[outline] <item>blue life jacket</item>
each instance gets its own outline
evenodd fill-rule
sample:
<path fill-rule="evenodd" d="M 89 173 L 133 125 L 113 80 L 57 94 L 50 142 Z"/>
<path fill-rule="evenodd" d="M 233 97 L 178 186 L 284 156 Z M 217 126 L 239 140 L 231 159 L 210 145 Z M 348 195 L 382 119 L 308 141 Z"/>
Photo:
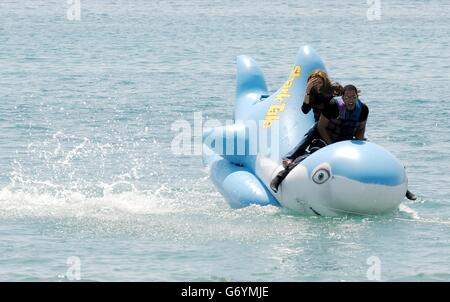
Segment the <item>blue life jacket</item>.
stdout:
<path fill-rule="evenodd" d="M 336 100 L 336 104 L 339 110 L 339 117 L 330 120 L 327 128 L 334 143 L 335 142 L 353 139 L 356 131 L 360 124 L 360 116 L 362 111 L 363 103 L 358 99 L 355 105 L 355 109 L 351 111 L 347 109 L 345 103 L 341 97 Z"/>

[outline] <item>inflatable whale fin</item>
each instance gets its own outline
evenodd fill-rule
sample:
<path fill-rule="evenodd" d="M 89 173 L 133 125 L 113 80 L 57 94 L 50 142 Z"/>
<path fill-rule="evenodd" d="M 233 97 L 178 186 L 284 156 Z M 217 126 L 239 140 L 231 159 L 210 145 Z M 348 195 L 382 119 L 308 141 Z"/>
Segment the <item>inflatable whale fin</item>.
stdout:
<path fill-rule="evenodd" d="M 254 144 L 255 140 L 251 141 L 250 139 L 251 135 L 256 135 L 256 133 L 251 133 L 251 130 L 243 122 L 230 125 L 217 127 L 210 129 L 206 129 L 203 134 L 203 144 L 206 146 L 216 154 L 227 160 L 231 163 L 242 166 L 250 163 L 256 154 L 257 150 L 257 146 Z"/>
<path fill-rule="evenodd" d="M 247 113 L 248 114 L 250 110 L 250 106 L 261 99 L 261 97 L 268 97 L 269 95 L 266 83 L 262 71 L 256 63 L 251 57 L 243 55 L 237 56 L 237 76 L 236 99 L 234 115 L 235 120 L 244 118 L 243 114 Z"/>
<path fill-rule="evenodd" d="M 295 65 L 299 65 L 303 71 L 308 76 L 313 71 L 317 69 L 318 69 L 322 70 L 326 72 L 327 71 L 325 67 L 324 63 L 321 58 L 315 50 L 311 47 L 306 45 L 306 46 L 301 47 L 298 53 L 295 61 Z"/>
<path fill-rule="evenodd" d="M 235 145 L 237 139 L 238 146 L 241 142 L 244 144 L 249 144 L 246 140 L 246 128 L 239 124 L 229 125 L 229 126 L 206 129 L 203 134 L 204 138 L 203 151 L 203 163 L 207 165 L 213 182 L 228 202 L 232 208 L 242 208 L 253 204 L 263 206 L 270 205 L 279 206 L 278 202 L 256 175 L 243 166 L 250 156 L 242 154 L 235 154 L 236 150 L 240 150 L 239 146 L 232 152 L 227 153 L 226 149 L 230 147 L 229 144 Z M 245 152 L 248 152 L 248 146 L 242 145 L 247 147 Z"/>
<path fill-rule="evenodd" d="M 211 168 L 211 169 L 216 172 L 211 174 L 211 179 L 228 202 L 232 208 L 242 208 L 253 204 L 263 206 L 270 205 L 279 206 L 278 202 L 256 176 L 243 167 L 237 166 L 224 159 L 213 162 Z"/>

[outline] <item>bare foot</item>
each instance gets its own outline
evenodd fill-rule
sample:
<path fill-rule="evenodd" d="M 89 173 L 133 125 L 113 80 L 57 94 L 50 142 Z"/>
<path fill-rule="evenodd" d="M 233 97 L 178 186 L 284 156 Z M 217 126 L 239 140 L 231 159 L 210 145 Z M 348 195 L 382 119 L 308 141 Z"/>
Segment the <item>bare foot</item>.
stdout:
<path fill-rule="evenodd" d="M 284 159 L 282 162 L 283 167 L 285 168 L 289 167 L 287 166 L 293 161 L 289 159 Z"/>

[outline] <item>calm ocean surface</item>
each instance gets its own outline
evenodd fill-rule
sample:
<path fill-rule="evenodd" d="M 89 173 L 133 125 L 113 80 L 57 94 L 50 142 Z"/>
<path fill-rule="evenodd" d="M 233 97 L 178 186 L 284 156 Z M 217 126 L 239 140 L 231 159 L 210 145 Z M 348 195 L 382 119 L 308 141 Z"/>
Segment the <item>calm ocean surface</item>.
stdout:
<path fill-rule="evenodd" d="M 0 281 L 63 281 L 73 279 L 75 270 L 84 281 L 367 281 L 371 271 L 370 256 L 376 257 L 381 280 L 450 280 L 450 108 L 448 94 L 450 83 L 450 3 L 446 0 L 415 1 L 381 0 L 380 20 L 370 21 L 366 16 L 369 5 L 364 1 L 241 1 L 210 1 L 81 0 L 81 20 L 67 20 L 67 9 L 71 6 L 64 0 L 38 1 L 1 0 L 0 5 Z M 353 83 L 362 90 L 361 96 L 370 108 L 367 136 L 396 155 L 406 165 L 411 189 L 419 197 L 416 202 L 405 201 L 401 210 L 385 216 L 324 218 L 300 216 L 280 208 L 255 206 L 237 210 L 231 209 L 209 180 L 200 156 L 175 156 L 171 151 L 171 143 L 176 134 L 170 127 L 177 120 L 193 121 L 194 112 L 201 112 L 204 119 L 231 120 L 235 90 L 235 57 L 241 54 L 253 56 L 264 71 L 269 89 L 273 92 L 287 79 L 299 47 L 307 44 L 315 48 L 326 64 L 332 78 L 344 84 Z"/>

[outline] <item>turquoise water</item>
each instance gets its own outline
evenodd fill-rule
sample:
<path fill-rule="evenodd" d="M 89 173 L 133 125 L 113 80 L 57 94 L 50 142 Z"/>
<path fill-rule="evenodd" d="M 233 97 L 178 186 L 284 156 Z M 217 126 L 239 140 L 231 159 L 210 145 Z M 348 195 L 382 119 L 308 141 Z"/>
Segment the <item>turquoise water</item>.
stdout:
<path fill-rule="evenodd" d="M 446 100 L 450 80 L 450 5 L 448 1 L 381 1 L 381 20 L 369 21 L 366 15 L 369 5 L 364 1 L 322 1 L 319 6 L 309 1 L 116 1 L 81 0 L 81 20 L 69 21 L 65 14 L 69 6 L 65 0 L 0 2 L 0 280 L 57 281 L 72 280 L 68 257 L 79 257 L 80 280 L 113 281 L 368 281 L 369 256 L 379 257 L 380 280 L 450 280 L 450 106 Z M 267 84 L 273 93 L 288 77 L 298 48 L 306 44 L 313 46 L 323 58 L 332 77 L 344 84 L 355 83 L 362 91 L 362 98 L 370 107 L 367 136 L 393 153 L 406 165 L 411 189 L 420 198 L 415 202 L 406 201 L 399 211 L 385 216 L 324 218 L 305 217 L 274 207 L 253 207 L 231 210 L 211 183 L 199 155 L 174 156 L 170 145 L 176 134 L 170 127 L 177 120 L 193 121 L 194 112 L 201 112 L 204 119 L 231 119 L 235 89 L 235 56 L 246 53 L 256 59 L 265 72 Z"/>

